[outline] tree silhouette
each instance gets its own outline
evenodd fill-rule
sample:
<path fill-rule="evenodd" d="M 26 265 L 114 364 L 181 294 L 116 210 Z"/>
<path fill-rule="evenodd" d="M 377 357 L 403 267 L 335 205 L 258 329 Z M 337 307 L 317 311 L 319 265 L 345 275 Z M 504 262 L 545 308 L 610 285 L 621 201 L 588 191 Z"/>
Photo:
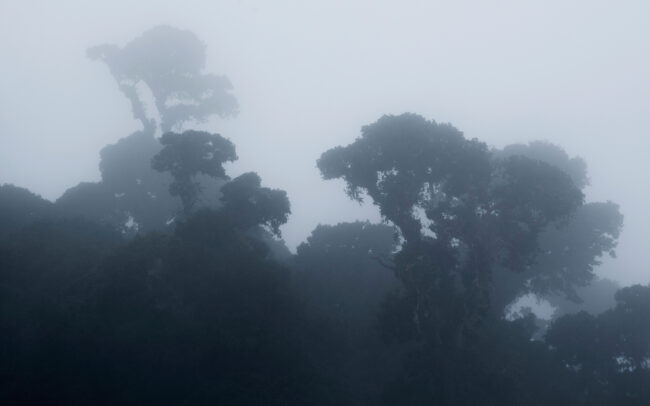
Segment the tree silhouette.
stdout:
<path fill-rule="evenodd" d="M 246 230 L 254 226 L 263 225 L 268 226 L 273 234 L 280 236 L 279 226 L 287 222 L 290 211 L 290 204 L 285 191 L 261 187 L 261 179 L 256 173 L 250 172 L 241 175 L 223 186 L 221 190 L 222 195 L 221 200 L 224 204 L 223 210 L 241 227 Z"/>
<path fill-rule="evenodd" d="M 234 144 L 217 134 L 211 134 L 206 132 L 189 130 L 181 134 L 169 132 L 164 134 L 160 140 L 163 148 L 152 160 L 152 166 L 155 170 L 170 172 L 173 178 L 169 188 L 170 193 L 181 198 L 186 216 L 194 207 L 201 191 L 201 184 L 194 180 L 195 176 L 201 173 L 215 178 L 228 179 L 223 166 L 225 162 L 237 160 Z"/>
<path fill-rule="evenodd" d="M 192 32 L 168 26 L 158 26 L 145 32 L 122 48 L 107 44 L 96 46 L 88 50 L 88 55 L 91 59 L 104 61 L 108 66 L 120 89 L 131 102 L 134 117 L 142 122 L 145 130 L 151 130 L 158 124 L 163 133 L 173 130 L 189 120 L 203 121 L 215 114 L 224 117 L 237 114 L 237 101 L 231 93 L 232 85 L 227 77 L 201 73 L 205 64 L 205 46 Z M 146 85 L 153 95 L 155 105 L 160 115 L 160 122 L 156 123 L 154 118 L 148 117 L 146 111 L 146 104 L 138 90 L 139 83 Z"/>
<path fill-rule="evenodd" d="M 650 392 L 647 383 L 650 378 L 650 366 L 648 362 L 650 358 L 650 287 L 637 285 L 619 290 L 615 296 L 617 306 L 595 317 L 585 312 L 564 316 L 554 321 L 546 335 L 546 340 L 553 348 L 553 355 L 570 368 L 579 379 L 576 390 L 586 394 L 585 404 L 642 405 L 650 403 Z"/>
<path fill-rule="evenodd" d="M 398 116 L 384 116 L 373 124 L 363 127 L 361 137 L 347 147 L 338 147 L 325 152 L 317 163 L 325 179 L 340 178 L 346 181 L 348 194 L 358 200 L 365 192 L 380 209 L 383 216 L 398 226 L 405 240 L 404 248 L 396 255 L 396 269 L 412 305 L 412 317 L 419 331 L 430 340 L 442 344 L 462 347 L 477 334 L 490 308 L 490 295 L 493 270 L 497 265 L 519 273 L 532 264 L 538 247 L 538 236 L 550 223 L 569 216 L 582 202 L 584 196 L 567 175 L 560 170 L 543 162 L 520 156 L 493 159 L 485 145 L 475 140 L 468 140 L 452 126 L 434 123 L 412 113 Z"/>
<path fill-rule="evenodd" d="M 581 299 L 576 290 L 590 284 L 594 279 L 594 269 L 600 263 L 600 258 L 605 255 L 615 256 L 615 249 L 623 223 L 623 217 L 617 204 L 610 202 L 589 202 L 578 207 L 572 218 L 554 222 L 539 235 L 539 249 L 535 257 L 535 262 L 526 268 L 525 272 L 513 273 L 501 268 L 495 268 L 493 298 L 498 313 L 520 296 L 531 293 L 543 298 L 549 298 L 560 295 L 577 304 Z M 547 142 L 537 141 L 528 144 L 515 144 L 492 152 L 496 159 L 505 159 L 515 156 L 521 156 L 552 165 L 569 175 L 576 187 L 583 189 L 588 183 L 587 168 L 585 162 L 579 157 L 571 157 L 560 147 Z"/>
<path fill-rule="evenodd" d="M 203 73 L 205 61 L 205 46 L 193 33 L 168 26 L 159 26 L 147 31 L 121 48 L 114 45 L 99 45 L 88 50 L 88 57 L 106 62 L 120 89 L 131 102 L 134 117 L 142 122 L 144 128 L 102 149 L 100 163 L 101 183 L 83 183 L 66 191 L 57 202 L 58 208 L 67 215 L 80 215 L 90 220 L 108 224 L 130 237 L 156 230 L 167 230 L 184 204 L 178 197 L 181 193 L 191 199 L 198 186 L 206 191 L 203 201 L 205 206 L 216 207 L 220 205 L 218 191 L 224 180 L 206 175 L 195 176 L 194 182 L 184 183 L 191 189 L 185 192 L 179 189 L 172 197 L 167 191 L 174 178 L 169 174 L 151 168 L 152 158 L 161 151 L 162 145 L 155 136 L 157 126 L 164 131 L 181 127 L 187 121 L 203 121 L 215 114 L 225 118 L 237 113 L 237 103 L 231 92 L 232 87 L 226 77 Z M 151 93 L 152 101 L 160 116 L 148 116 L 147 92 Z"/>

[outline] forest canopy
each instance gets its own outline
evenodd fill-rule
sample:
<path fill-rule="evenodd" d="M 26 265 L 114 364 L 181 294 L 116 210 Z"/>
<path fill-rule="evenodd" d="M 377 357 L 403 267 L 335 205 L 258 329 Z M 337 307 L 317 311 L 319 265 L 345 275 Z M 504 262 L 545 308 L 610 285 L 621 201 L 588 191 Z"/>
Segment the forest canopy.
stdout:
<path fill-rule="evenodd" d="M 205 73 L 205 45 L 191 32 L 160 25 L 123 46 L 101 45 L 88 49 L 88 57 L 105 62 L 143 128 L 100 150 L 101 181 L 79 183 L 53 203 L 17 185 L 0 185 L 0 402 L 13 404 L 438 405 L 650 405 L 650 286 L 622 287 L 597 277 L 597 267 L 606 255 L 614 256 L 624 219 L 616 202 L 586 202 L 585 187 L 590 184 L 585 161 L 544 140 L 494 149 L 478 139 L 468 139 L 458 128 L 411 113 L 383 116 L 364 126 L 354 142 L 324 151 L 316 163 L 324 180 L 341 179 L 349 198 L 374 204 L 381 212 L 383 223 L 351 222 L 318 225 L 293 254 L 283 242 L 281 228 L 292 214 L 288 193 L 266 186 L 255 171 L 233 176 L 225 164 L 238 158 L 234 139 L 191 127 L 213 115 L 232 118 L 239 109 L 228 77 Z M 556 312 L 544 319 L 531 308 L 512 309 L 528 296 L 553 304 Z M 140 91 L 144 86 L 152 93 L 158 115 L 150 118 Z"/>

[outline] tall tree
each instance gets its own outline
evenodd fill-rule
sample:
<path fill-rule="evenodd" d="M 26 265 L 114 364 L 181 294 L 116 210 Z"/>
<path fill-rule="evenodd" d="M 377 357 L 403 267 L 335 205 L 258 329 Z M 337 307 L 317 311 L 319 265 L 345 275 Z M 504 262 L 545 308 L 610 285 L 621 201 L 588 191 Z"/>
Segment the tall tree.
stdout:
<path fill-rule="evenodd" d="M 102 149 L 100 165 L 102 180 L 96 183 L 83 183 L 68 190 L 57 202 L 57 206 L 65 213 L 109 224 L 127 236 L 168 228 L 181 207 L 180 194 L 169 196 L 168 187 L 173 178 L 170 174 L 151 169 L 151 160 L 163 148 L 155 136 L 157 127 L 165 132 L 180 127 L 187 121 L 201 122 L 214 115 L 229 117 L 237 113 L 237 103 L 231 92 L 232 87 L 226 77 L 204 73 L 205 46 L 193 33 L 168 26 L 159 26 L 147 31 L 121 48 L 114 45 L 99 45 L 88 50 L 89 57 L 104 61 L 108 66 L 120 89 L 131 102 L 134 117 L 142 122 L 144 128 Z M 206 191 L 203 202 L 206 206 L 215 207 L 219 206 L 218 191 L 224 180 L 200 174 L 193 179 Z M 158 113 L 150 111 L 146 107 L 155 107 Z"/>
<path fill-rule="evenodd" d="M 396 269 L 412 301 L 414 321 L 418 330 L 434 342 L 462 347 L 476 332 L 490 308 L 490 294 L 493 269 L 498 265 L 520 273 L 533 263 L 539 235 L 548 225 L 562 218 L 568 218 L 583 201 L 582 193 L 564 172 L 546 163 L 520 156 L 493 159 L 484 143 L 464 138 L 461 132 L 450 125 L 434 123 L 412 113 L 398 116 L 384 116 L 373 124 L 363 127 L 361 137 L 347 147 L 336 147 L 324 153 L 317 163 L 325 179 L 340 178 L 346 181 L 349 196 L 360 200 L 364 193 L 371 197 L 385 218 L 398 226 L 405 240 L 404 247 L 396 257 Z"/>
<path fill-rule="evenodd" d="M 215 114 L 224 117 L 237 113 L 237 102 L 231 92 L 232 86 L 228 77 L 202 73 L 205 63 L 205 46 L 192 32 L 168 26 L 158 26 L 147 31 L 121 48 L 109 44 L 99 45 L 88 50 L 88 55 L 91 59 L 104 61 L 108 66 L 120 89 L 131 102 L 134 117 L 142 122 L 145 130 L 150 130 L 158 124 L 163 133 L 173 130 L 188 120 L 202 121 Z M 143 84 L 150 90 L 160 117 L 159 123 L 147 115 L 146 102 L 138 88 L 139 84 Z"/>

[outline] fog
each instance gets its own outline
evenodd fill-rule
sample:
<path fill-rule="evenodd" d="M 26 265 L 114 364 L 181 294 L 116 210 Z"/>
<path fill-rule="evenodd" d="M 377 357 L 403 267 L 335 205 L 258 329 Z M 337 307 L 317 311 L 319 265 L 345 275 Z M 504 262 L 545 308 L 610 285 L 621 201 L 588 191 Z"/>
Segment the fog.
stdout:
<path fill-rule="evenodd" d="M 48 404 L 405 405 L 650 405 L 650 254 L 646 241 L 650 223 L 647 181 L 650 121 L 650 6 L 647 2 L 563 1 L 434 2 L 430 1 L 252 1 L 0 2 L 0 373 L 0 404 Z"/>
<path fill-rule="evenodd" d="M 206 72 L 229 76 L 239 103 L 239 115 L 229 119 L 214 118 L 198 127 L 223 135 L 236 144 L 239 159 L 228 168 L 232 177 L 250 170 L 260 173 L 265 186 L 286 190 L 291 203 L 290 221 L 280 229 L 291 250 L 303 241 L 316 225 L 361 219 L 380 220 L 377 208 L 368 203 L 361 205 L 346 198 L 343 181 L 323 181 L 315 163 L 320 154 L 336 145 L 347 145 L 360 135 L 360 128 L 386 114 L 417 113 L 429 119 L 453 124 L 469 138 L 475 137 L 495 147 L 543 139 L 562 146 L 571 156 L 580 155 L 587 162 L 590 182 L 586 201 L 615 201 L 626 218 L 615 261 L 607 258 L 598 273 L 626 284 L 650 282 L 646 233 L 650 227 L 647 153 L 650 149 L 650 24 L 650 4 L 644 1 L 542 1 L 446 2 L 376 1 L 257 1 L 184 2 L 162 1 L 59 2 L 9 1 L 0 2 L 0 142 L 0 183 L 13 183 L 53 200 L 81 181 L 99 181 L 99 149 L 142 128 L 105 65 L 86 58 L 86 48 L 107 42 L 121 46 L 150 28 L 164 23 L 194 32 L 207 46 Z"/>

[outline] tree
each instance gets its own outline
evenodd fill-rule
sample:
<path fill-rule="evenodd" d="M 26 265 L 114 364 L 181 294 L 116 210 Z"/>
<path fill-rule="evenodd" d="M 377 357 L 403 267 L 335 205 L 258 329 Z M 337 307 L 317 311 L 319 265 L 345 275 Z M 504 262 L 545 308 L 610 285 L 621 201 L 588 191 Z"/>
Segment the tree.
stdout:
<path fill-rule="evenodd" d="M 40 220 L 53 218 L 58 214 L 56 209 L 52 203 L 29 191 L 29 190 L 9 184 L 0 185 L 0 237 L 4 234 L 14 231 Z"/>
<path fill-rule="evenodd" d="M 622 224 L 622 217 L 616 204 L 611 202 L 592 202 L 580 206 L 570 220 L 549 226 L 539 237 L 539 250 L 534 263 L 524 272 L 514 275 L 504 270 L 498 270 L 495 281 L 495 294 L 502 306 L 509 304 L 519 296 L 531 293 L 543 298 L 561 295 L 574 302 L 578 303 L 582 300 L 578 294 L 578 288 L 587 286 L 594 281 L 596 267 L 601 263 L 600 259 L 604 254 L 613 256 Z"/>
<path fill-rule="evenodd" d="M 256 173 L 250 172 L 241 175 L 223 186 L 221 190 L 222 195 L 221 200 L 224 204 L 223 210 L 228 213 L 235 223 L 245 230 L 262 225 L 267 226 L 275 236 L 280 237 L 279 227 L 287 222 L 290 211 L 290 204 L 285 191 L 261 187 L 261 179 Z"/>
<path fill-rule="evenodd" d="M 192 32 L 168 26 L 158 26 L 147 31 L 121 49 L 114 45 L 105 44 L 88 49 L 88 55 L 91 59 L 104 61 L 108 66 L 120 89 L 131 102 L 134 117 L 141 121 L 146 131 L 150 132 L 156 125 L 155 119 L 147 116 L 146 105 L 138 89 L 139 84 L 144 84 L 152 93 L 155 105 L 160 115 L 160 127 L 163 133 L 173 130 L 188 120 L 203 121 L 215 114 L 226 117 L 237 113 L 237 101 L 231 93 L 232 85 L 227 77 L 201 73 L 205 64 L 205 46 Z"/>
<path fill-rule="evenodd" d="M 228 179 L 222 164 L 237 159 L 234 145 L 228 140 L 217 134 L 211 134 L 206 132 L 189 130 L 181 134 L 173 133 L 165 133 L 160 140 L 164 148 L 151 160 L 152 167 L 158 171 L 166 171 L 171 173 L 173 180 L 169 187 L 171 195 L 180 197 L 183 204 L 183 208 L 186 215 L 194 208 L 201 191 L 201 184 L 194 180 L 195 175 L 202 173 L 215 178 Z"/>
<path fill-rule="evenodd" d="M 594 270 L 601 263 L 600 258 L 605 255 L 615 256 L 615 249 L 623 223 L 623 217 L 617 204 L 610 202 L 589 202 L 578 207 L 571 218 L 557 221 L 549 226 L 540 234 L 538 242 L 539 248 L 534 262 L 521 273 L 513 273 L 501 268 L 495 269 L 493 298 L 498 311 L 502 311 L 505 307 L 521 296 L 532 293 L 541 298 L 551 299 L 555 296 L 563 296 L 576 303 L 582 301 L 577 290 L 587 286 L 594 281 Z M 492 152 L 496 159 L 506 159 L 513 156 L 524 156 L 530 159 L 547 163 L 556 167 L 570 176 L 575 186 L 582 189 L 588 184 L 587 168 L 585 162 L 579 157 L 571 157 L 561 148 L 547 142 L 536 141 L 527 145 L 515 144 Z"/>
<path fill-rule="evenodd" d="M 490 309 L 491 278 L 494 268 L 500 266 L 519 273 L 534 262 L 539 235 L 549 224 L 568 217 L 582 204 L 583 194 L 564 172 L 546 163 L 521 156 L 494 159 L 484 144 L 474 139 L 469 141 L 451 125 L 434 123 L 412 113 L 399 116 L 384 116 L 373 124 L 363 127 L 361 137 L 347 147 L 336 147 L 324 153 L 317 162 L 324 179 L 342 178 L 346 183 L 349 196 L 360 200 L 365 192 L 379 207 L 382 215 L 398 227 L 406 242 L 396 257 L 396 269 L 413 306 L 413 319 L 419 332 L 436 343 L 463 347 L 476 333 Z"/>
<path fill-rule="evenodd" d="M 398 287 L 396 277 L 392 269 L 388 269 L 382 264 L 391 261 L 392 255 L 396 248 L 396 228 L 387 225 L 364 222 L 355 222 L 332 225 L 320 225 L 315 228 L 305 242 L 298 246 L 294 264 L 296 268 L 296 282 L 313 312 L 333 318 L 344 320 L 349 326 L 373 322 L 377 315 L 381 303 L 387 294 Z"/>
<path fill-rule="evenodd" d="M 100 162 L 101 182 L 81 184 L 68 190 L 57 202 L 58 208 L 68 215 L 82 216 L 89 220 L 108 224 L 130 237 L 156 230 L 164 230 L 174 223 L 174 219 L 183 206 L 178 194 L 170 196 L 167 188 L 173 180 L 170 174 L 151 169 L 152 158 L 163 148 L 155 135 L 157 125 L 164 131 L 181 127 L 187 121 L 203 121 L 215 114 L 225 118 L 236 114 L 238 104 L 231 92 L 231 85 L 226 77 L 202 73 L 205 62 L 205 46 L 193 33 L 167 26 L 159 26 L 147 31 L 121 48 L 114 45 L 101 45 L 88 50 L 89 58 L 102 60 L 107 64 L 120 89 L 131 102 L 134 117 L 142 122 L 144 128 L 102 149 Z M 215 208 L 219 206 L 218 191 L 223 181 L 200 173 L 189 186 L 200 184 L 205 193 L 203 205 Z M 159 115 L 147 111 L 147 92 L 150 92 Z M 196 190 L 190 190 L 183 195 L 191 195 Z"/>
<path fill-rule="evenodd" d="M 650 287 L 637 285 L 619 290 L 615 296 L 616 304 L 614 308 L 595 316 L 582 312 L 561 317 L 553 322 L 546 335 L 546 341 L 553 347 L 553 355 L 566 365 L 569 370 L 579 378 L 580 387 L 577 389 L 586 394 L 586 404 L 645 405 L 650 401 L 650 393 L 647 383 L 650 378 L 650 366 L 648 362 L 650 358 Z"/>
<path fill-rule="evenodd" d="M 379 207 L 382 215 L 397 225 L 406 241 L 414 242 L 420 239 L 422 224 L 413 211 L 418 209 L 426 210 L 431 199 L 436 193 L 436 187 L 443 185 L 456 191 L 469 187 L 473 180 L 488 177 L 489 162 L 485 146 L 474 140 L 465 140 L 460 132 L 448 124 L 439 125 L 412 114 L 404 114 L 400 116 L 384 116 L 375 123 L 362 128 L 362 136 L 349 146 L 334 148 L 322 154 L 317 164 L 325 179 L 342 178 L 346 181 L 348 195 L 354 199 L 362 201 L 362 193 L 367 193 Z"/>
<path fill-rule="evenodd" d="M 492 153 L 501 158 L 511 156 L 518 155 L 545 162 L 560 169 L 568 175 L 569 175 L 576 186 L 581 189 L 589 185 L 589 180 L 587 174 L 587 164 L 581 157 L 570 157 L 561 147 L 546 141 L 533 141 L 528 144 L 512 144 L 505 147 L 501 150 L 493 150 Z"/>

